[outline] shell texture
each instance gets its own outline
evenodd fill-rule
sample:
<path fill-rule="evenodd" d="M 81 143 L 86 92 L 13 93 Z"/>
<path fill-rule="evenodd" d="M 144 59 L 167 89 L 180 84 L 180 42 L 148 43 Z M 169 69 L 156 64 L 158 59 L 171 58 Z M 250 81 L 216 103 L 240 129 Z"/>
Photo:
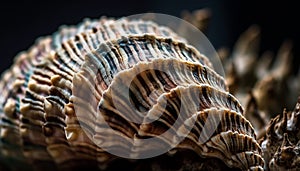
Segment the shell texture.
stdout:
<path fill-rule="evenodd" d="M 258 26 L 252 26 L 244 33 L 240 37 L 229 59 L 227 53 L 224 49 L 220 51 L 220 56 L 224 56 L 223 61 L 227 75 L 226 79 L 231 93 L 241 100 L 242 105 L 245 105 L 245 117 L 251 122 L 257 133 L 257 138 L 262 149 L 262 153 L 265 163 L 264 170 L 299 170 L 300 160 L 299 146 L 300 142 L 299 125 L 299 117 L 300 101 L 298 96 L 298 101 L 294 110 L 289 112 L 285 109 L 279 114 L 284 107 L 291 108 L 291 104 L 293 105 L 299 94 L 299 71 L 293 72 L 294 69 L 292 64 L 293 58 L 292 49 L 292 45 L 290 41 L 286 41 L 279 50 L 277 55 L 274 59 L 270 52 L 266 52 L 259 59 L 258 46 L 260 32 Z"/>
<path fill-rule="evenodd" d="M 263 151 L 262 155 L 265 160 L 264 170 L 299 170 L 300 161 L 299 146 L 299 97 L 294 111 L 289 112 L 285 109 L 282 113 L 283 108 L 291 109 L 297 100 L 300 90 L 300 76 L 299 63 L 293 59 L 293 46 L 290 40 L 284 42 L 275 56 L 270 50 L 260 54 L 259 49 L 260 37 L 263 37 L 258 26 L 252 26 L 242 34 L 236 43 L 231 54 L 227 48 L 222 48 L 218 50 L 219 56 L 222 60 L 226 75 L 226 81 L 230 92 L 241 101 L 241 103 L 245 108 L 244 115 L 251 123 L 255 129 L 259 143 Z M 189 13 L 187 12 L 183 13 L 183 18 L 194 23 L 200 28 L 205 28 L 205 21 L 201 22 L 201 19 L 207 19 L 208 13 L 203 9 Z"/>
<path fill-rule="evenodd" d="M 0 164 L 3 168 L 14 170 L 23 169 L 48 170 L 71 170 L 83 168 L 97 169 L 101 170 L 113 168 L 112 163 L 121 158 L 107 152 L 103 148 L 113 150 L 123 150 L 132 157 L 138 158 L 144 151 L 154 151 L 163 147 L 174 148 L 166 156 L 174 157 L 184 151 L 189 151 L 199 158 L 192 164 L 201 163 L 196 167 L 207 171 L 209 163 L 213 161 L 223 163 L 224 167 L 243 170 L 262 170 L 264 165 L 261 148 L 257 141 L 254 129 L 249 121 L 243 115 L 244 109 L 237 99 L 230 94 L 224 78 L 217 74 L 208 58 L 203 55 L 186 41 L 168 28 L 149 21 L 121 19 L 117 20 L 102 18 L 98 20 L 86 20 L 82 23 L 73 27 L 63 27 L 51 36 L 39 39 L 27 52 L 23 52 L 17 57 L 13 66 L 2 75 L 0 86 L 1 91 L 0 104 L 0 159 Z M 154 144 L 147 144 L 140 141 L 152 137 L 159 137 L 159 141 Z M 150 170 L 159 170 L 154 164 Z M 128 163 L 138 163 L 141 161 L 135 160 Z M 179 143 L 175 143 L 177 139 L 183 139 Z M 109 125 L 110 129 L 104 126 L 105 123 Z M 19 164 L 11 165 L 13 161 Z"/>
<path fill-rule="evenodd" d="M 295 108 L 292 112 L 287 112 L 285 109 L 282 114 L 277 116 L 270 121 L 267 128 L 266 135 L 258 141 L 260 142 L 264 154 L 264 158 L 266 162 L 266 169 L 275 170 L 300 170 L 299 159 L 299 155 L 300 135 L 299 128 L 300 100 L 300 96 Z"/>

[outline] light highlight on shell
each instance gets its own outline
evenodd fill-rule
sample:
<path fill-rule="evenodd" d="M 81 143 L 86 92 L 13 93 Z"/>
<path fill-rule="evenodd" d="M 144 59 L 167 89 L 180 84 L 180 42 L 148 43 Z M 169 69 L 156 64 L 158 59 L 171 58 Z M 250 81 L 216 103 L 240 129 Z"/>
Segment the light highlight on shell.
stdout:
<path fill-rule="evenodd" d="M 124 153 L 137 158 L 145 151 L 154 152 L 162 147 L 175 148 L 166 155 L 174 156 L 184 150 L 197 154 L 200 169 L 208 168 L 203 161 L 210 160 L 223 163 L 224 166 L 244 170 L 262 170 L 264 163 L 254 130 L 250 123 L 243 115 L 243 108 L 236 98 L 229 93 L 224 79 L 214 71 L 211 63 L 205 56 L 169 29 L 149 21 L 136 20 L 131 21 L 126 19 L 116 20 L 103 18 L 99 20 L 87 20 L 75 27 L 66 27 L 51 36 L 40 39 L 31 49 L 19 55 L 10 70 L 3 74 L 0 84 L 1 93 L 0 102 L 0 149 L 1 165 L 5 168 L 19 169 L 17 168 L 60 170 L 68 169 L 89 168 L 110 169 L 112 163 L 120 158 L 108 153 L 97 145 L 106 149 L 117 150 L 124 150 Z M 160 138 L 157 144 L 142 144 L 142 140 L 156 136 Z M 213 127 L 217 128 L 209 136 L 208 133 Z M 130 97 L 126 98 L 126 90 L 130 90 Z M 112 129 L 103 126 L 104 122 L 108 124 Z M 123 108 L 118 108 L 115 104 L 121 104 Z M 182 138 L 178 145 L 175 140 Z M 165 136 L 159 137 L 165 132 L 169 132 Z M 20 164 L 11 165 L 12 161 Z M 133 119 L 139 122 L 129 122 Z"/>

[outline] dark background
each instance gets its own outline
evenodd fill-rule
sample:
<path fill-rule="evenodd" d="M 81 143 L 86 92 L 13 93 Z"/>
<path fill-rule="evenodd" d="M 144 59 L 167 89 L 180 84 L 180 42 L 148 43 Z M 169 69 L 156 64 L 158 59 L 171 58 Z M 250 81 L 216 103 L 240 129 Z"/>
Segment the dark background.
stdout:
<path fill-rule="evenodd" d="M 48 35 L 56 31 L 60 25 L 64 24 L 71 25 L 79 23 L 86 17 L 93 18 L 98 18 L 103 15 L 114 17 L 118 17 L 147 12 L 158 12 L 176 16 L 180 16 L 183 10 L 193 11 L 193 10 L 205 7 L 210 8 L 212 12 L 212 18 L 207 36 L 214 46 L 217 48 L 225 46 L 231 48 L 238 37 L 238 35 L 244 31 L 252 24 L 258 24 L 261 28 L 262 34 L 261 51 L 268 50 L 276 51 L 284 40 L 289 39 L 293 40 L 294 44 L 295 55 L 295 62 L 299 63 L 298 55 L 299 51 L 295 49 L 299 48 L 299 26 L 295 26 L 299 23 L 299 7 L 297 7 L 296 2 L 281 1 L 277 2 L 263 2 L 255 0 L 249 1 L 228 0 L 224 1 L 218 0 L 151 0 L 144 1 L 140 0 L 114 1 L 116 0 L 96 1 L 87 0 L 78 2 L 74 1 L 67 2 L 63 1 L 32 1 L 28 0 L 23 2 L 15 2 L 11 1 L 0 4 L 1 27 L 0 34 L 0 72 L 7 68 L 12 64 L 14 56 L 19 52 L 27 49 L 34 43 L 35 39 L 41 36 Z"/>

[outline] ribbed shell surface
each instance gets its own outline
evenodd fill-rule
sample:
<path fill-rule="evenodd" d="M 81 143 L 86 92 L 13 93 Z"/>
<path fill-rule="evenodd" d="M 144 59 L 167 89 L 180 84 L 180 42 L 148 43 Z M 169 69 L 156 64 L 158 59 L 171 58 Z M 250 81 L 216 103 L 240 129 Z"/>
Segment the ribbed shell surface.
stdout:
<path fill-rule="evenodd" d="M 177 149 L 188 149 L 194 151 L 202 158 L 217 158 L 223 161 L 227 166 L 247 170 L 262 170 L 263 164 L 260 147 L 257 143 L 254 131 L 251 125 L 243 115 L 243 108 L 236 98 L 229 93 L 224 78 L 215 72 L 209 59 L 167 27 L 159 26 L 153 22 L 147 21 L 122 19 L 117 20 L 103 18 L 99 20 L 87 20 L 75 27 L 63 27 L 51 36 L 39 39 L 27 52 L 23 52 L 17 57 L 13 66 L 2 75 L 0 85 L 1 92 L 0 101 L 0 149 L 0 165 L 10 166 L 11 162 L 19 162 L 11 168 L 20 168 L 23 164 L 30 169 L 72 169 L 82 167 L 105 169 L 109 162 L 117 158 L 98 146 L 99 144 L 106 149 L 116 150 L 120 149 L 132 157 L 138 158 L 143 152 L 154 151 L 163 147 L 173 147 Z M 159 137 L 158 144 L 144 144 L 139 141 L 150 137 Z M 209 128 L 214 128 L 213 132 L 208 136 Z M 178 144 L 177 139 L 183 139 Z M 110 128 L 104 126 L 105 122 Z"/>

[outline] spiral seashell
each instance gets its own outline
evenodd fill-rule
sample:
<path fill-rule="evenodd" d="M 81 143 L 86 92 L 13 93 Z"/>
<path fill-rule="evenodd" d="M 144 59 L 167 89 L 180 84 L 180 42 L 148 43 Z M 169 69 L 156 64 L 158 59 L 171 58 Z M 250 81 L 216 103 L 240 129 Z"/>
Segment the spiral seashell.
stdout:
<path fill-rule="evenodd" d="M 224 78 L 215 72 L 209 59 L 167 27 L 161 26 L 149 21 L 121 19 L 117 20 L 103 18 L 99 20 L 87 20 L 75 27 L 64 27 L 51 36 L 39 39 L 34 46 L 27 51 L 20 54 L 11 68 L 2 75 L 0 85 L 2 90 L 0 100 L 0 149 L 0 164 L 3 168 L 12 169 L 47 169 L 51 170 L 98 169 L 114 169 L 113 162 L 125 160 L 121 157 L 128 157 L 128 163 L 144 163 L 137 159 L 146 158 L 143 154 L 147 153 L 160 154 L 162 149 L 173 149 L 163 155 L 168 155 L 172 158 L 181 153 L 189 152 L 188 156 L 198 157 L 191 165 L 204 170 L 213 167 L 208 164 L 212 162 L 220 163 L 220 169 L 228 168 L 246 170 L 262 170 L 264 163 L 260 146 L 256 140 L 256 135 L 251 124 L 243 115 L 243 107 L 235 97 L 229 93 Z M 181 168 L 187 168 L 186 159 L 183 159 Z M 155 157 L 151 163 L 157 163 L 161 158 Z M 122 150 L 122 156 L 113 155 Z M 152 170 L 157 170 L 157 166 L 153 165 Z M 17 165 L 10 164 L 17 161 Z M 146 143 L 153 139 L 152 143 Z"/>

